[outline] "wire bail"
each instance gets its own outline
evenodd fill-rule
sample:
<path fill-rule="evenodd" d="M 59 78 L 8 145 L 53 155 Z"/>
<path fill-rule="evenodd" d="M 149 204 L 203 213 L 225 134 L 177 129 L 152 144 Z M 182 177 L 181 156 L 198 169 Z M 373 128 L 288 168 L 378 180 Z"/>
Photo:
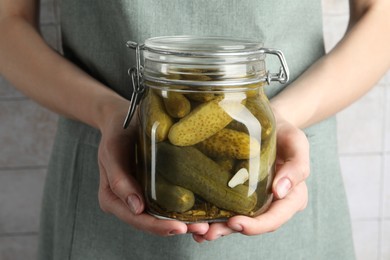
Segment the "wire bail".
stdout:
<path fill-rule="evenodd" d="M 282 66 L 280 68 L 279 73 L 272 73 L 268 71 L 267 70 L 266 81 L 268 85 L 273 81 L 277 81 L 280 83 L 284 84 L 288 82 L 289 80 L 289 70 L 287 64 L 287 63 L 283 54 L 280 50 L 278 50 L 267 48 L 261 48 L 261 51 L 267 54 L 276 55 L 279 59 L 280 62 Z"/>
<path fill-rule="evenodd" d="M 141 99 L 143 95 L 144 91 L 144 86 L 142 80 L 142 74 L 143 68 L 141 65 L 141 59 L 140 52 L 143 45 L 139 45 L 138 43 L 134 42 L 128 41 L 126 46 L 131 49 L 135 49 L 136 59 L 136 67 L 131 67 L 128 71 L 129 76 L 131 77 L 132 91 L 129 108 L 122 128 L 127 128 L 130 123 L 132 118 Z"/>

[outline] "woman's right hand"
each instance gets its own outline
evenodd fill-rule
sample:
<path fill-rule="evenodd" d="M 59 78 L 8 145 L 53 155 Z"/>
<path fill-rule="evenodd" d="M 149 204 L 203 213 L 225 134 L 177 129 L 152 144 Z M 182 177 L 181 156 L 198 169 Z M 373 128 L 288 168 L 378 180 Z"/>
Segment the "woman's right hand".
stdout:
<path fill-rule="evenodd" d="M 164 236 L 183 234 L 187 232 L 202 235 L 206 233 L 209 226 L 207 223 L 203 223 L 188 225 L 179 221 L 159 219 L 144 212 L 145 206 L 144 200 L 141 189 L 135 178 L 136 165 L 135 164 L 135 147 L 137 136 L 137 129 L 136 120 L 133 120 L 127 129 L 123 129 L 122 125 L 126 114 L 127 107 L 122 106 L 114 110 L 106 117 L 109 118 L 100 128 L 102 135 L 99 147 L 98 155 L 98 159 L 100 174 L 100 183 L 98 196 L 100 206 L 103 211 L 114 215 L 124 222 L 140 230 L 159 235 Z"/>

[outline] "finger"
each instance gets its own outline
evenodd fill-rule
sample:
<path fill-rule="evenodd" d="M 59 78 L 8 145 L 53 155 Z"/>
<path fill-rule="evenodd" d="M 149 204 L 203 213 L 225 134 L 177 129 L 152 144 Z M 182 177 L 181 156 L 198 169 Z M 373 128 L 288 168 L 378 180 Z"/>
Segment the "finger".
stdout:
<path fill-rule="evenodd" d="M 167 236 L 183 234 L 187 233 L 187 226 L 183 223 L 178 221 L 170 220 L 165 220 L 159 219 L 148 214 L 144 213 L 138 215 L 134 215 L 126 206 L 122 201 L 117 201 L 111 204 L 111 213 L 113 214 L 124 222 L 138 229 L 152 233 L 162 236 Z"/>
<path fill-rule="evenodd" d="M 202 243 L 207 240 L 205 239 L 204 239 L 203 235 L 194 234 L 192 235 L 194 240 L 199 243 Z"/>
<path fill-rule="evenodd" d="M 209 229 L 209 224 L 207 223 L 195 223 L 193 224 L 188 224 L 187 227 L 187 231 L 188 233 L 192 233 L 194 234 L 204 236 L 202 235 L 206 234 Z"/>
<path fill-rule="evenodd" d="M 141 194 L 141 190 L 137 182 L 134 177 L 128 174 L 119 166 L 114 163 L 109 164 L 111 165 L 109 173 L 103 163 L 99 162 L 100 178 L 105 180 L 104 181 L 109 185 L 105 186 L 110 189 L 112 192 L 114 194 L 126 204 L 133 214 L 139 214 L 144 211 L 144 203 Z"/>
<path fill-rule="evenodd" d="M 273 184 L 273 191 L 276 197 L 280 199 L 285 197 L 290 190 L 308 177 L 310 172 L 309 145 L 306 137 L 302 131 L 296 128 L 288 126 L 282 126 L 278 133 L 277 150 L 276 175 Z"/>
<path fill-rule="evenodd" d="M 254 218 L 243 216 L 236 216 L 229 219 L 227 223 L 227 226 L 236 231 L 246 235 L 255 235 L 262 234 L 275 231 L 279 228 L 290 219 L 294 216 L 294 214 L 306 207 L 308 199 L 307 188 L 305 182 L 302 182 L 294 188 L 291 191 L 284 199 L 274 201 L 268 211 L 259 216 Z"/>
<path fill-rule="evenodd" d="M 215 223 L 211 224 L 209 229 L 206 234 L 202 235 L 205 240 L 212 241 L 227 235 L 234 233 L 235 231 L 228 227 L 226 223 Z"/>
<path fill-rule="evenodd" d="M 99 172 L 100 176 L 99 185 L 98 195 L 98 199 L 100 207 L 104 212 L 109 213 L 110 213 L 108 206 L 109 205 L 111 204 L 111 201 L 120 200 L 111 190 L 110 186 L 109 188 L 109 183 L 103 166 L 101 169 L 99 165 L 100 170 Z"/>
<path fill-rule="evenodd" d="M 99 149 L 98 160 L 100 171 L 105 173 L 104 175 L 107 179 L 107 181 L 113 193 L 117 195 L 123 202 L 127 204 L 134 214 L 140 214 L 144 209 L 144 204 L 141 189 L 135 179 L 130 173 L 135 171 L 133 156 L 135 152 L 135 132 L 132 128 L 127 131 L 121 132 L 120 136 L 114 135 L 110 140 L 102 139 Z"/>
<path fill-rule="evenodd" d="M 191 224 L 187 225 L 187 233 L 192 233 L 192 236 L 195 241 L 199 243 L 201 243 L 205 241 L 204 237 L 203 237 L 207 232 L 209 228 L 209 224 L 207 223 L 194 223 L 196 224 Z"/>
<path fill-rule="evenodd" d="M 162 236 L 167 236 L 171 235 L 184 234 L 187 232 L 187 225 L 178 221 L 164 220 L 158 219 L 148 214 L 142 214 L 136 215 L 130 210 L 126 204 L 113 193 L 108 185 L 107 179 L 103 177 L 99 188 L 99 202 L 102 209 L 106 212 L 108 212 L 114 215 L 124 222 L 138 229 Z"/>

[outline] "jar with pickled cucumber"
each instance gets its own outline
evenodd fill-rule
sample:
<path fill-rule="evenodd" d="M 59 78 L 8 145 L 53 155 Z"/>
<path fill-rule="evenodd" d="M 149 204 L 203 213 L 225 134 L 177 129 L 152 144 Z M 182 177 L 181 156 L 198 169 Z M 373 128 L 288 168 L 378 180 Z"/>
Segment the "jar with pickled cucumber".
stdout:
<path fill-rule="evenodd" d="M 137 177 L 142 186 L 148 212 L 158 218 L 173 219 L 189 223 L 225 221 L 230 217 L 237 215 L 256 216 L 266 211 L 272 200 L 271 187 L 275 172 L 276 138 L 274 117 L 263 88 L 265 84 L 275 81 L 285 83 L 288 79 L 288 70 L 283 54 L 278 50 L 263 48 L 262 44 L 251 40 L 217 37 L 172 36 L 151 38 L 141 45 L 129 41 L 128 45 L 136 50 L 136 67 L 130 70 L 133 86 L 133 93 L 126 125 L 134 113 L 139 123 L 139 137 L 137 145 Z M 265 57 L 269 54 L 277 56 L 282 66 L 278 73 L 270 73 L 265 70 Z"/>

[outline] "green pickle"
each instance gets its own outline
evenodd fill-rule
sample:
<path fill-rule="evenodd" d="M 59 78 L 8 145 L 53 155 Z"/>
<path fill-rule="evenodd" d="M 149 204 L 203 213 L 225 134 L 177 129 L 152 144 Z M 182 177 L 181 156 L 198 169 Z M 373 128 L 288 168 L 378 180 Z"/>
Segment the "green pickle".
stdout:
<path fill-rule="evenodd" d="M 158 145 L 159 154 L 156 166 L 157 172 L 176 185 L 184 187 L 194 192 L 207 201 L 218 207 L 233 211 L 241 214 L 250 215 L 257 202 L 256 192 L 247 197 L 248 187 L 244 185 L 239 185 L 234 188 L 230 188 L 227 184 L 231 176 L 229 172 L 226 171 L 215 162 L 193 147 L 179 147 L 166 143 L 162 143 Z"/>
<path fill-rule="evenodd" d="M 274 175 L 274 165 L 276 153 L 276 139 L 274 118 L 267 99 L 262 89 L 263 83 L 248 85 L 246 89 L 238 93 L 227 93 L 204 91 L 193 92 L 184 90 L 178 91 L 167 89 L 164 93 L 154 89 L 145 93 L 139 111 L 140 128 L 139 157 L 138 175 L 144 188 L 148 211 L 153 215 L 162 218 L 175 219 L 189 223 L 223 221 L 235 215 L 257 216 L 267 209 L 272 199 L 271 185 Z M 170 71 L 169 77 L 180 80 L 205 81 L 215 80 L 224 76 L 222 72 L 203 69 L 187 69 Z M 195 106 L 191 106 L 189 101 L 199 103 Z"/>
<path fill-rule="evenodd" d="M 195 197 L 192 191 L 179 186 L 177 186 L 164 179 L 165 178 L 157 174 L 155 183 L 156 185 L 156 196 L 155 200 L 157 204 L 168 212 L 177 212 L 182 213 L 187 211 L 191 209 L 194 205 L 195 201 Z"/>

